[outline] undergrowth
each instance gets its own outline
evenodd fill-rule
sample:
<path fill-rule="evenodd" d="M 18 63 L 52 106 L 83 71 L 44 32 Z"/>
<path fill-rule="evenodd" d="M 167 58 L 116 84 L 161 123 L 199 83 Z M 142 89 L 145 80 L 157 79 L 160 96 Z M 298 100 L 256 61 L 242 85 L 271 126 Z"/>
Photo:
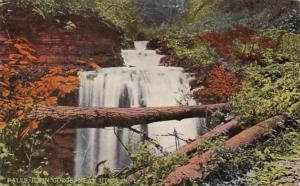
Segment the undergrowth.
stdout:
<path fill-rule="evenodd" d="M 300 178 L 297 171 L 290 166 L 291 162 L 299 162 L 300 152 L 300 138 L 299 127 L 291 126 L 282 129 L 280 132 L 274 132 L 270 139 L 245 148 L 241 148 L 234 152 L 219 151 L 217 156 L 213 159 L 211 164 L 207 167 L 205 178 L 202 184 L 219 185 L 225 184 L 230 185 L 278 185 L 286 183 L 292 183 Z M 300 165 L 295 163 L 295 166 Z"/>

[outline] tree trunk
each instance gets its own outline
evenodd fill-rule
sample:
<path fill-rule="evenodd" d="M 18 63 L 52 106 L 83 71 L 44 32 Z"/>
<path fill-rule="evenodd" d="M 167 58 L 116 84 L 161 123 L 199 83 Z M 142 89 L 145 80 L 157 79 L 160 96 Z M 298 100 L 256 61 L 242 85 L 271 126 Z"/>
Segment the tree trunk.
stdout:
<path fill-rule="evenodd" d="M 182 166 L 177 168 L 172 172 L 170 173 L 168 177 L 164 180 L 163 185 L 167 186 L 178 185 L 184 181 L 192 179 L 192 180 L 201 179 L 203 178 L 203 173 L 206 167 L 216 154 L 217 149 L 212 148 L 204 153 L 196 156 L 190 159 L 187 165 Z M 276 116 L 264 121 L 263 121 L 252 127 L 241 132 L 228 140 L 224 143 L 223 150 L 234 150 L 239 147 L 249 144 L 253 143 L 255 141 L 260 139 L 264 136 L 270 132 L 270 129 L 274 129 L 278 127 L 278 123 L 286 118 L 283 116 Z"/>
<path fill-rule="evenodd" d="M 196 138 L 192 143 L 184 145 L 177 150 L 171 153 L 171 155 L 175 156 L 182 153 L 186 153 L 188 155 L 192 153 L 197 150 L 198 147 L 203 144 L 207 141 L 220 135 L 226 133 L 231 129 L 238 126 L 239 124 L 240 123 L 236 120 L 233 120 L 229 122 L 224 124 L 221 124 L 217 126 L 212 130 L 208 132 L 203 135 Z M 130 182 L 134 182 L 138 177 L 142 176 L 147 173 L 147 168 L 144 168 L 128 176 L 127 179 Z"/>
<path fill-rule="evenodd" d="M 225 102 L 220 104 L 189 106 L 158 107 L 129 108 L 110 108 L 88 107 L 70 107 L 62 106 L 40 107 L 32 110 L 28 117 L 31 120 L 36 120 L 43 124 L 43 127 L 50 128 L 94 128 L 117 127 L 122 127 L 127 128 L 139 124 L 148 124 L 153 122 L 169 120 L 181 120 L 186 118 L 199 117 L 206 117 L 214 111 L 219 110 L 225 112 L 229 111 L 229 106 Z"/>
<path fill-rule="evenodd" d="M 203 144 L 207 141 L 220 135 L 226 133 L 231 129 L 238 126 L 239 124 L 240 123 L 236 120 L 233 120 L 229 122 L 224 124 L 219 125 L 212 130 L 208 132 L 203 135 L 196 138 L 192 143 L 184 145 L 177 150 L 172 153 L 173 155 L 177 155 L 181 153 L 184 153 L 189 154 L 197 150 L 198 147 Z"/>

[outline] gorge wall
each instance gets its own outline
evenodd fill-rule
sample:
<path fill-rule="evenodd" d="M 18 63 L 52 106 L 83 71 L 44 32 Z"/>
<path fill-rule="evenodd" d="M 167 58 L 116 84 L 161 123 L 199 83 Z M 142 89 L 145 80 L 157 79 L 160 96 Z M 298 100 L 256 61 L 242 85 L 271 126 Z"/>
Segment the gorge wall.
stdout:
<path fill-rule="evenodd" d="M 92 15 L 80 16 L 71 15 L 69 16 L 48 16 L 44 17 L 33 13 L 29 11 L 18 10 L 14 10 L 7 8 L 1 8 L 0 35 L 0 58 L 1 62 L 0 67 L 1 72 L 0 77 L 1 82 L 7 82 L 9 87 L 3 86 L 7 83 L 0 83 L 0 92 L 4 91 L 8 93 L 6 98 L 4 94 L 0 96 L 2 100 L 12 101 L 18 96 L 22 96 L 18 87 L 29 89 L 35 91 L 42 86 L 48 89 L 44 92 L 46 99 L 46 104 L 53 105 L 69 105 L 76 106 L 78 103 L 78 90 L 79 84 L 77 72 L 83 69 L 96 69 L 100 67 L 120 66 L 124 64 L 121 54 L 122 33 L 112 25 L 105 22 L 98 17 Z M 52 140 L 46 144 L 46 152 L 49 162 L 45 167 L 46 171 L 52 176 L 60 176 L 66 173 L 73 175 L 75 139 L 75 130 L 61 130 L 56 132 Z M 72 80 L 72 88 L 68 85 Z M 36 99 L 30 98 L 33 103 Z M 37 82 L 39 86 L 34 86 Z"/>

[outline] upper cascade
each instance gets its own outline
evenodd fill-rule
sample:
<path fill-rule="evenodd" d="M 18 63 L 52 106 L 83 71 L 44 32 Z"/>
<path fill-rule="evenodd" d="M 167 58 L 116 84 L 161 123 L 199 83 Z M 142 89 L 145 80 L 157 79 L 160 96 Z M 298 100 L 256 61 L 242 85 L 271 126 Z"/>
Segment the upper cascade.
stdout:
<path fill-rule="evenodd" d="M 146 49 L 147 43 L 147 41 L 135 41 L 134 43 L 135 49 L 132 49 L 122 50 L 122 55 L 126 66 L 130 67 L 149 68 L 154 68 L 159 66 L 160 60 L 163 56 L 156 53 L 156 51 L 152 50 L 148 50 Z"/>

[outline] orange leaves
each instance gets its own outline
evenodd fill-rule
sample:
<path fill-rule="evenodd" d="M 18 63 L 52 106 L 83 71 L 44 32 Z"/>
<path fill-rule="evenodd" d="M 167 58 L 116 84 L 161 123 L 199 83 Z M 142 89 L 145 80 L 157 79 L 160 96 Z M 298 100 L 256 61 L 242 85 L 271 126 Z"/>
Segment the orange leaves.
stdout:
<path fill-rule="evenodd" d="M 20 51 L 23 50 L 25 50 L 29 52 L 33 52 L 31 53 L 35 52 L 35 50 L 31 48 L 28 44 L 24 43 L 20 44 L 14 44 L 14 47 Z"/>
<path fill-rule="evenodd" d="M 38 58 L 31 54 L 35 52 L 35 50 L 30 47 L 27 43 L 22 43 L 20 44 L 14 44 L 14 47 L 17 49 L 18 53 L 22 55 L 22 57 L 26 57 L 24 58 L 26 59 L 32 62 L 32 61 L 36 61 L 37 59 Z"/>
<path fill-rule="evenodd" d="M 6 82 L 0 82 L 0 86 L 1 85 L 6 88 L 10 87 L 9 86 Z"/>
<path fill-rule="evenodd" d="M 76 60 L 76 64 L 77 63 L 81 65 L 85 65 L 95 70 L 97 70 L 101 68 L 99 65 L 93 62 L 88 62 L 80 60 Z"/>
<path fill-rule="evenodd" d="M 8 59 L 10 62 L 11 65 L 12 63 L 12 61 L 16 61 L 21 59 L 22 58 L 24 57 L 20 54 L 10 54 L 8 58 Z"/>
<path fill-rule="evenodd" d="M 89 65 L 92 69 L 96 70 L 100 69 L 100 66 L 98 64 L 94 63 L 89 63 Z"/>
<path fill-rule="evenodd" d="M 22 139 L 25 135 L 27 135 L 30 130 L 37 129 L 39 126 L 39 122 L 35 120 L 34 120 L 30 122 L 27 126 L 22 129 L 20 135 Z"/>
<path fill-rule="evenodd" d="M 56 75 L 61 73 L 62 71 L 63 70 L 59 67 L 52 67 L 50 68 L 49 69 L 49 73 L 53 75 Z"/>
<path fill-rule="evenodd" d="M 74 68 L 69 70 L 68 69 L 67 74 L 73 75 L 71 74 L 77 74 L 78 70 L 77 68 Z"/>
<path fill-rule="evenodd" d="M 8 89 L 4 89 L 2 93 L 3 98 L 4 97 L 8 97 L 10 95 L 10 91 Z"/>
<path fill-rule="evenodd" d="M 26 61 L 20 61 L 20 65 L 27 65 L 29 63 Z"/>
<path fill-rule="evenodd" d="M 16 117 L 20 119 L 24 119 L 23 109 L 27 107 L 25 100 L 27 96 L 28 91 L 26 91 L 26 87 L 23 87 L 23 82 L 15 78 L 24 68 L 24 66 L 30 64 L 28 63 L 38 58 L 32 55 L 35 51 L 28 45 L 26 39 L 23 38 L 19 39 L 9 40 L 3 44 L 8 48 L 10 52 L 8 56 L 8 60 L 3 62 L 0 66 L 1 74 L 0 84 L 2 85 L 2 92 L 0 95 L 1 107 L 2 115 L 5 111 L 7 113 L 5 117 Z M 20 97 L 22 97 L 22 103 Z"/>
<path fill-rule="evenodd" d="M 199 99 L 203 102 L 226 102 L 229 97 L 235 95 L 237 91 L 241 84 L 241 81 L 239 77 L 235 74 L 231 72 L 226 71 L 222 66 L 215 66 L 210 72 L 208 76 L 208 77 L 203 84 L 207 86 L 203 89 L 198 90 L 194 92 L 193 96 L 197 99 Z"/>
<path fill-rule="evenodd" d="M 54 92 L 58 92 L 57 96 L 62 97 L 64 97 L 66 94 L 71 92 L 77 89 L 79 84 L 79 80 L 78 77 L 74 76 L 65 76 L 67 77 L 61 76 L 52 76 L 48 74 L 40 79 L 42 80 L 36 83 L 36 91 L 45 95 L 50 95 Z"/>
<path fill-rule="evenodd" d="M 38 128 L 39 124 L 39 122 L 35 120 L 31 122 L 31 128 L 34 129 Z"/>
<path fill-rule="evenodd" d="M 24 111 L 23 110 L 19 110 L 17 113 L 17 117 L 19 120 L 23 120 L 25 116 L 24 113 Z"/>
<path fill-rule="evenodd" d="M 6 124 L 5 122 L 1 121 L 0 122 L 0 130 L 4 128 L 5 128 Z"/>
<path fill-rule="evenodd" d="M 8 55 L 8 59 L 4 61 L 0 65 L 0 83 L 1 89 L 0 96 L 0 128 L 5 126 L 5 123 L 1 121 L 8 121 L 14 117 L 22 121 L 25 117 L 25 112 L 30 110 L 35 104 L 42 104 L 53 105 L 57 104 L 58 99 L 73 91 L 76 91 L 79 85 L 79 80 L 77 76 L 78 67 L 52 66 L 41 66 L 38 64 L 33 64 L 33 62 L 37 62 L 38 57 L 35 55 L 36 51 L 30 46 L 28 41 L 24 38 L 17 38 L 4 43 L 5 47 L 9 48 L 10 53 Z M 26 135 L 30 129 L 34 129 L 38 127 L 38 123 L 34 120 L 28 127 L 23 130 L 22 134 Z"/>
<path fill-rule="evenodd" d="M 45 100 L 48 105 L 55 105 L 56 104 L 58 99 L 56 98 L 58 97 L 48 97 L 50 98 L 46 98 L 46 100 Z"/>

